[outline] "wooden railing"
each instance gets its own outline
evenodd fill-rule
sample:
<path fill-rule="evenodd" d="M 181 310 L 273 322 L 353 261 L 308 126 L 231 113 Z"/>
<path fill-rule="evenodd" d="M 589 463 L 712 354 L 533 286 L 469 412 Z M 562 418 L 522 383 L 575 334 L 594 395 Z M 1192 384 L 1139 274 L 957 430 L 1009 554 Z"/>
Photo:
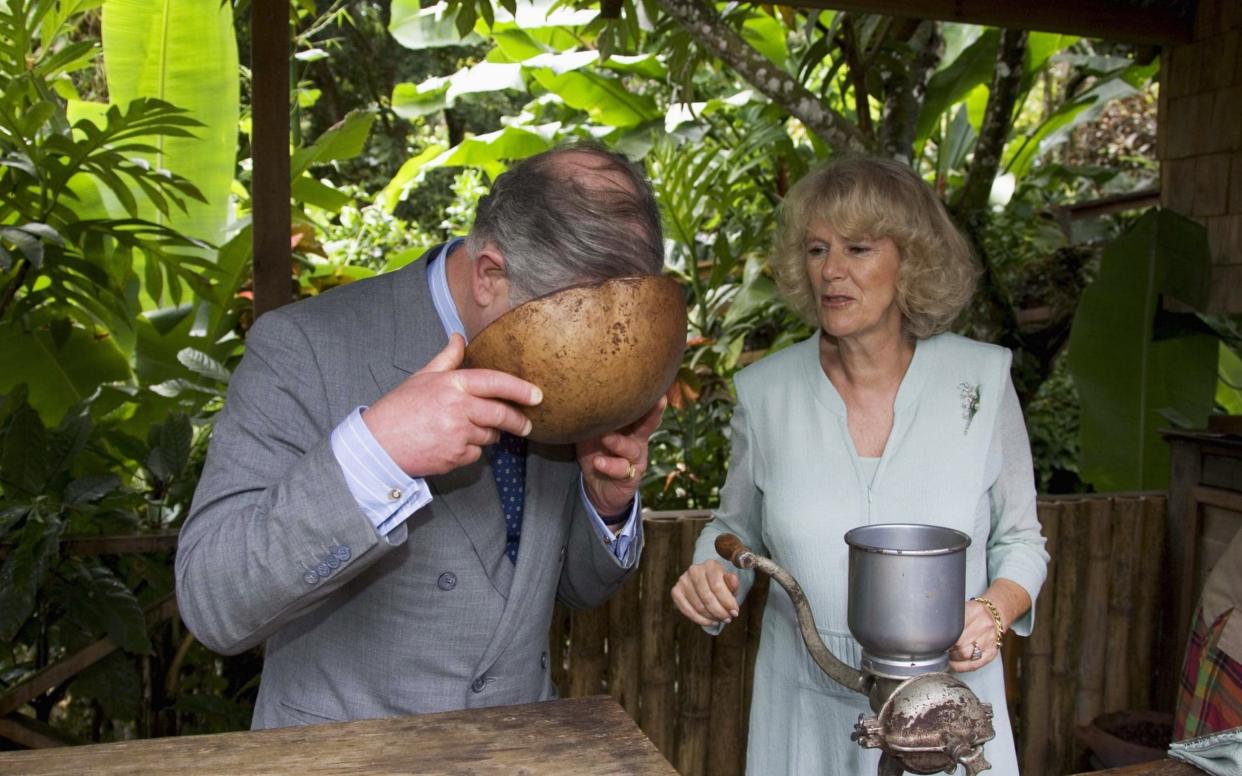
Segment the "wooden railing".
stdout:
<path fill-rule="evenodd" d="M 1161 641 L 1159 610 L 1164 594 L 1166 498 L 1162 492 L 1039 499 L 1038 514 L 1053 562 L 1037 604 L 1035 629 L 1029 639 L 1008 638 L 1004 651 L 1008 697 L 1023 776 L 1058 775 L 1087 769 L 1073 729 L 1108 711 L 1170 707 L 1180 649 Z M 739 774 L 744 771 L 745 745 L 754 664 L 767 585 L 761 576 L 735 622 L 714 639 L 674 611 L 668 592 L 691 558 L 695 539 L 709 515 L 705 512 L 664 512 L 645 515 L 646 546 L 639 573 L 604 607 L 586 613 L 557 609 L 552 628 L 554 678 L 563 696 L 572 697 L 608 692 L 634 717 L 664 755 L 686 776 Z M 845 731 L 840 731 L 842 746 L 853 746 Z"/>
<path fill-rule="evenodd" d="M 1160 581 L 1166 578 L 1165 497 L 1162 493 L 1039 499 L 1038 512 L 1052 562 L 1036 608 L 1036 627 L 1030 639 L 1009 639 L 1004 650 L 1008 697 L 1023 776 L 1059 775 L 1087 769 L 1073 730 L 1103 712 L 1126 709 L 1170 709 L 1181 647 L 1161 632 L 1159 613 L 1169 594 Z M 713 639 L 673 609 L 668 592 L 691 559 L 696 538 L 709 515 L 705 512 L 649 512 L 644 515 L 646 543 L 640 569 L 605 607 L 580 613 L 557 607 L 551 629 L 553 677 L 564 698 L 611 693 L 683 775 L 728 776 L 743 772 L 753 669 L 768 586 L 761 576 L 734 623 Z M 29 747 L 62 743 L 15 712 L 19 706 L 95 662 L 116 647 L 105 639 L 45 669 L 0 696 L 0 735 Z M 67 541 L 61 551 L 79 553 L 171 550 L 176 537 Z M 171 597 L 148 611 L 149 623 L 176 615 Z M 841 731 L 842 746 L 853 745 Z"/>

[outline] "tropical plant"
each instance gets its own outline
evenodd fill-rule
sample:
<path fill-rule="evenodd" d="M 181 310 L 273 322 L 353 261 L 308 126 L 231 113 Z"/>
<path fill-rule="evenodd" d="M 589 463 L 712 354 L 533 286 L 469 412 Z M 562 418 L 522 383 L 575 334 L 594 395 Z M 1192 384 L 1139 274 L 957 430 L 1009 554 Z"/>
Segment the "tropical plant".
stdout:
<path fill-rule="evenodd" d="M 482 58 L 452 72 L 393 87 L 392 110 L 412 121 L 459 109 L 485 94 L 525 95 L 525 104 L 493 129 L 420 156 L 390 184 L 386 197 L 411 195 L 429 171 L 448 166 L 475 167 L 494 177 L 507 163 L 573 138 L 595 138 L 646 162 L 667 216 L 671 268 L 686 284 L 691 313 L 690 347 L 674 399 L 705 415 L 695 419 L 676 405 L 657 440 L 660 452 L 647 492 L 661 504 L 710 504 L 723 470 L 729 380 L 737 366 L 803 331 L 775 298 L 764 258 L 772 231 L 772 213 L 787 187 L 816 159 L 852 150 L 905 158 L 935 186 L 974 245 L 985 269 L 979 296 L 961 328 L 975 336 L 1015 350 L 1015 384 L 1024 403 L 1039 396 L 1065 346 L 1075 306 L 1098 255 L 1093 243 L 1115 236 L 1117 227 L 1062 229 L 1053 217 L 1058 205 L 1108 189 L 1141 186 L 1147 173 L 1059 165 L 1052 155 L 1079 128 L 1149 83 L 1156 63 L 1099 51 L 1073 36 L 1011 31 L 855 14 L 730 5 L 719 8 L 696 0 L 560 4 L 460 0 L 427 8 L 392 0 L 390 31 L 403 46 L 424 51 L 467 41 L 491 44 Z M 1050 313 L 1033 321 L 1019 313 L 1029 306 Z M 1069 382 L 1058 379 L 1048 390 L 1070 391 Z M 1038 433 L 1060 434 L 1051 424 L 1036 424 Z M 716 169 L 739 171 L 724 182 Z"/>
<path fill-rule="evenodd" d="M 1214 333 L 1193 314 L 1167 311 L 1169 300 L 1200 310 L 1207 304 L 1210 264 L 1206 233 L 1202 226 L 1164 209 L 1148 212 L 1105 250 L 1098 277 L 1086 290 L 1077 309 L 1069 345 L 1069 366 L 1082 402 L 1080 430 L 1084 479 L 1102 490 L 1115 491 L 1165 488 L 1169 477 L 1169 451 L 1158 430 L 1170 424 L 1201 429 L 1213 407 L 1220 344 Z"/>

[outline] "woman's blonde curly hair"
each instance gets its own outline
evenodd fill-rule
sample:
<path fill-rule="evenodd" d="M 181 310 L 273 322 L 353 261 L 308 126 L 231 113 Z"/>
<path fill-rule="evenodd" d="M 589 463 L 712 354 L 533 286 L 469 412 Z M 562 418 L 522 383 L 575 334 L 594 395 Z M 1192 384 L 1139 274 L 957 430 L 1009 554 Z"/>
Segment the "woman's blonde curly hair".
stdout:
<path fill-rule="evenodd" d="M 947 330 L 971 298 L 979 272 L 968 245 L 929 186 L 908 167 L 894 160 L 872 157 L 846 157 L 827 164 L 804 176 L 789 192 L 782 205 L 773 267 L 779 288 L 793 309 L 812 326 L 819 327 L 819 309 L 806 270 L 806 241 L 809 228 L 816 223 L 826 224 L 847 240 L 893 239 L 901 257 L 897 286 L 897 298 L 907 333 L 921 339 Z"/>

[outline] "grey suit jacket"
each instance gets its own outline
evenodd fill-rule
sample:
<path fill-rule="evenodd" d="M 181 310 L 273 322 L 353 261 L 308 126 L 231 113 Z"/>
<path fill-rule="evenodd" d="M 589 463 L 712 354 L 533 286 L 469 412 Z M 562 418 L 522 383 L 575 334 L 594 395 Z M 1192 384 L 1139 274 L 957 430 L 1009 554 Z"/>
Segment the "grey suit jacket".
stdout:
<path fill-rule="evenodd" d="M 517 567 L 506 558 L 504 519 L 487 459 L 428 481 L 435 498 L 407 520 L 408 540 L 394 545 L 378 534 L 354 501 L 329 444 L 330 431 L 356 406 L 372 403 L 440 352 L 447 340 L 429 296 L 425 257 L 402 270 L 352 284 L 264 315 L 248 334 L 247 351 L 230 384 L 226 405 L 216 420 L 205 468 L 181 534 L 176 562 L 178 600 L 183 620 L 203 644 L 220 653 L 235 654 L 266 640 L 265 665 L 252 727 L 261 728 L 527 702 L 551 698 L 547 635 L 555 599 L 579 609 L 600 605 L 628 574 L 590 526 L 578 492 L 579 471 L 571 446 L 529 445 L 525 511 Z"/>

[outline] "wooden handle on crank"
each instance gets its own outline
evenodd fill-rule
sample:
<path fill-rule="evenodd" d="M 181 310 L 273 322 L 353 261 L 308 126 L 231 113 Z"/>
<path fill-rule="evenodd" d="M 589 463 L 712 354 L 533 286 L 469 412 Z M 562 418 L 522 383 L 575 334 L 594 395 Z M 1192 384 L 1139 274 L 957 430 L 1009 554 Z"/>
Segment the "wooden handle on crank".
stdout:
<path fill-rule="evenodd" d="M 750 551 L 739 538 L 732 534 L 726 533 L 720 535 L 716 538 L 714 546 L 718 554 L 723 558 L 736 565 L 735 558 L 742 553 Z"/>

